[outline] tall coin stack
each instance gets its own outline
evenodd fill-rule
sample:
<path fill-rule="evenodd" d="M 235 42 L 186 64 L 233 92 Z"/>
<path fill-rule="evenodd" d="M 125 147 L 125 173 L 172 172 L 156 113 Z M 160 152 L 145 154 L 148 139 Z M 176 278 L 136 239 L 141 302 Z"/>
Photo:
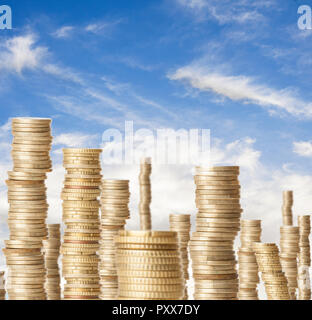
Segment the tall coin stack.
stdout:
<path fill-rule="evenodd" d="M 6 296 L 5 287 L 4 277 L 4 273 L 2 270 L 0 273 L 0 300 L 5 300 L 5 294 Z"/>
<path fill-rule="evenodd" d="M 8 199 L 9 205 L 8 222 L 10 233 L 10 240 L 5 241 L 6 248 L 3 250 L 6 257 L 8 269 L 8 274 L 6 286 L 10 300 L 45 300 L 46 296 L 44 288 L 45 276 L 45 272 L 44 259 L 42 253 L 42 240 L 46 238 L 47 234 L 46 224 L 45 220 L 47 216 L 48 206 L 46 192 L 45 179 L 47 178 L 46 173 L 52 171 L 52 163 L 50 157 L 50 151 L 52 142 L 51 129 L 51 119 L 27 118 L 14 118 L 12 121 L 12 132 L 14 137 L 12 147 L 13 171 L 8 172 L 9 179 L 6 181 L 8 188 Z"/>
<path fill-rule="evenodd" d="M 190 239 L 190 232 L 191 226 L 190 215 L 186 214 L 170 214 L 169 220 L 170 222 L 170 231 L 177 232 L 182 262 L 183 274 L 185 281 L 189 280 L 189 274 L 188 270 L 189 264 L 188 250 L 188 246 Z M 184 300 L 188 300 L 188 294 L 187 285 L 185 285 L 185 291 Z"/>
<path fill-rule="evenodd" d="M 299 296 L 299 300 L 311 300 L 310 273 L 309 269 L 311 265 L 310 249 L 310 245 L 309 238 L 311 227 L 310 222 L 310 218 L 309 214 L 304 216 L 298 216 L 299 236 L 300 236 L 299 241 L 298 269 L 298 278 Z"/>
<path fill-rule="evenodd" d="M 240 235 L 241 241 L 241 246 L 238 252 L 239 268 L 239 300 L 258 300 L 257 286 L 260 280 L 258 273 L 258 267 L 255 254 L 253 250 L 253 242 L 261 242 L 261 220 L 241 220 L 241 231 Z"/>
<path fill-rule="evenodd" d="M 140 201 L 139 205 L 140 221 L 140 226 L 141 230 L 151 230 L 152 226 L 151 218 L 150 205 L 152 196 L 151 193 L 151 184 L 150 177 L 152 169 L 151 158 L 144 158 L 141 160 L 139 180 L 140 188 Z"/>
<path fill-rule="evenodd" d="M 118 279 L 118 299 L 123 300 L 182 300 L 184 295 L 184 282 L 177 233 L 168 231 L 120 231 L 116 239 L 116 256 Z"/>
<path fill-rule="evenodd" d="M 66 226 L 64 236 L 64 240 L 61 247 L 63 276 L 66 281 L 64 288 L 64 299 L 69 300 L 98 300 L 100 291 L 98 266 L 99 260 L 97 253 L 99 249 L 100 231 L 99 211 L 100 203 L 98 199 L 100 194 L 101 176 L 100 154 L 102 150 L 98 149 L 63 149 L 64 155 L 64 166 L 67 172 L 65 176 L 64 187 L 62 192 L 63 206 L 63 220 Z"/>
<path fill-rule="evenodd" d="M 299 228 L 292 226 L 281 226 L 280 229 L 281 238 L 280 241 L 280 260 L 282 267 L 283 272 L 284 272 L 288 282 L 288 286 L 291 300 L 296 300 L 296 290 L 298 286 L 297 278 L 298 274 L 297 263 L 297 258 L 299 251 Z"/>
<path fill-rule="evenodd" d="M 288 226 L 294 225 L 293 224 L 293 215 L 292 211 L 293 201 L 293 191 L 284 191 L 283 194 L 283 202 L 282 211 L 283 225 Z"/>
<path fill-rule="evenodd" d="M 268 300 L 290 300 L 290 297 L 287 284 L 287 280 L 281 266 L 279 255 L 279 250 L 275 243 L 260 243 L 254 242 L 253 247 L 255 252 L 258 265 L 263 280 L 265 285 L 265 288 Z"/>
<path fill-rule="evenodd" d="M 118 234 L 119 230 L 123 230 L 127 220 L 130 216 L 128 205 L 130 196 L 129 187 L 129 180 L 103 180 L 101 188 L 101 232 L 100 249 L 99 253 L 100 257 L 100 263 L 99 267 L 101 291 L 100 300 L 115 300 L 118 295 L 118 282 L 115 255 L 115 244 L 114 239 Z"/>
<path fill-rule="evenodd" d="M 190 250 L 192 261 L 193 275 L 195 282 L 195 287 L 194 298 L 197 300 L 238 300 L 238 277 L 236 267 L 236 260 L 234 248 L 234 240 L 240 228 L 240 219 L 242 210 L 240 204 L 240 185 L 238 179 L 239 171 L 239 167 L 227 167 L 196 167 L 195 179 L 196 187 L 196 205 L 198 209 L 196 220 L 196 231 L 192 235 L 190 243 Z"/>
<path fill-rule="evenodd" d="M 47 296 L 47 300 L 60 300 L 61 296 L 60 280 L 60 276 L 58 262 L 60 247 L 60 224 L 48 224 L 48 239 L 43 241 L 43 248 L 45 263 L 46 271 L 46 275 L 45 288 Z"/>

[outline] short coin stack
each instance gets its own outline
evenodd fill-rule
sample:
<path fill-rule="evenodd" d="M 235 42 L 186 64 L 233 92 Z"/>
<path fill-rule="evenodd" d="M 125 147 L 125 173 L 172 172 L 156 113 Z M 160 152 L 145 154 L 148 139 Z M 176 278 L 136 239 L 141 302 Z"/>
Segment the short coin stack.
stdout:
<path fill-rule="evenodd" d="M 242 210 L 240 204 L 240 185 L 238 179 L 239 171 L 239 167 L 227 167 L 196 167 L 195 179 L 196 187 L 196 205 L 198 209 L 196 220 L 196 231 L 192 235 L 190 243 L 190 250 L 192 261 L 193 275 L 195 282 L 195 287 L 194 298 L 197 300 L 238 300 L 238 277 L 236 267 L 236 260 L 234 248 L 234 240 L 240 228 L 240 219 Z"/>
<path fill-rule="evenodd" d="M 41 251 L 42 247 L 42 240 L 46 238 L 47 234 L 46 224 L 45 220 L 47 216 L 48 206 L 46 192 L 45 179 L 47 178 L 46 173 L 52 171 L 52 165 L 50 157 L 50 151 L 52 142 L 51 129 L 51 119 L 27 118 L 14 118 L 12 121 L 12 133 L 14 137 L 12 147 L 13 171 L 8 172 L 9 179 L 6 181 L 8 188 L 8 197 L 9 207 L 8 222 L 10 233 L 10 240 L 5 241 L 6 248 L 3 250 L 6 258 L 8 268 L 7 289 L 10 300 L 42 300 L 46 299 L 44 287 L 45 275 L 44 259 Z"/>
<path fill-rule="evenodd" d="M 118 299 L 123 300 L 179 300 L 183 299 L 184 293 L 184 281 L 178 242 L 177 233 L 168 231 L 120 231 L 116 239 L 116 257 L 118 277 Z"/>
<path fill-rule="evenodd" d="M 61 247 L 63 276 L 66 281 L 64 288 L 64 299 L 69 300 L 98 300 L 100 291 L 98 266 L 99 260 L 97 253 L 99 248 L 100 232 L 99 210 L 100 204 L 98 198 L 100 194 L 101 176 L 100 154 L 102 149 L 64 149 L 64 166 L 67 172 L 65 176 L 64 187 L 62 192 L 63 206 L 63 220 L 66 226 L 64 236 L 64 240 Z"/>
<path fill-rule="evenodd" d="M 99 253 L 100 257 L 100 263 L 99 267 L 101 291 L 100 300 L 113 300 L 117 298 L 118 294 L 118 282 L 115 258 L 115 244 L 114 240 L 120 230 L 123 230 L 127 220 L 130 216 L 130 214 L 128 206 L 130 194 L 129 189 L 129 180 L 103 180 L 101 188 L 101 232 L 100 249 Z"/>
<path fill-rule="evenodd" d="M 299 296 L 299 300 L 311 300 L 310 274 L 309 269 L 311 265 L 310 249 L 310 245 L 309 238 L 311 228 L 310 221 L 310 215 L 306 215 L 304 216 L 298 216 L 299 236 L 300 236 L 299 241 L 298 269 L 298 278 Z"/>
<path fill-rule="evenodd" d="M 288 226 L 294 225 L 293 224 L 293 215 L 292 211 L 293 201 L 293 191 L 284 191 L 283 194 L 283 202 L 282 211 L 283 225 Z"/>
<path fill-rule="evenodd" d="M 151 184 L 150 177 L 152 169 L 151 160 L 150 158 L 145 158 L 141 160 L 139 180 L 140 188 L 140 201 L 139 205 L 140 221 L 140 226 L 141 230 L 151 230 L 152 226 L 151 218 L 150 205 L 152 196 L 151 193 Z"/>
<path fill-rule="evenodd" d="M 47 224 L 48 230 L 48 239 L 43 241 L 43 248 L 45 263 L 46 271 L 46 275 L 45 288 L 47 296 L 47 300 L 60 300 L 61 296 L 60 280 L 60 276 L 58 262 L 60 247 L 60 224 Z"/>
<path fill-rule="evenodd" d="M 170 214 L 169 220 L 170 222 L 170 231 L 172 231 L 177 232 L 178 236 L 179 244 L 181 255 L 183 271 L 183 273 L 185 281 L 189 280 L 189 274 L 188 270 L 189 264 L 188 250 L 188 246 L 190 239 L 190 230 L 191 228 L 190 215 L 184 214 Z M 186 285 L 185 290 L 184 300 L 188 300 L 188 292 L 187 287 Z"/>
<path fill-rule="evenodd" d="M 262 279 L 265 285 L 265 288 L 268 300 L 290 300 L 290 297 L 287 284 L 287 280 L 282 269 L 279 256 L 279 250 L 275 243 L 260 243 L 254 242 L 253 246 L 257 261 L 259 269 L 261 273 Z"/>
<path fill-rule="evenodd" d="M 5 293 L 6 295 L 5 289 L 4 276 L 4 272 L 2 271 L 0 271 L 0 300 L 5 300 Z"/>
<path fill-rule="evenodd" d="M 298 286 L 297 278 L 298 274 L 297 263 L 297 258 L 299 251 L 299 228 L 292 226 L 282 226 L 280 229 L 281 238 L 280 241 L 280 260 L 282 267 L 283 272 L 284 272 L 288 282 L 288 286 L 291 300 L 296 300 L 296 290 Z"/>
<path fill-rule="evenodd" d="M 258 267 L 255 254 L 253 250 L 253 242 L 261 242 L 261 220 L 241 220 L 241 231 L 240 235 L 241 239 L 241 246 L 238 252 L 239 266 L 239 300 L 258 300 L 257 286 L 259 282 Z"/>

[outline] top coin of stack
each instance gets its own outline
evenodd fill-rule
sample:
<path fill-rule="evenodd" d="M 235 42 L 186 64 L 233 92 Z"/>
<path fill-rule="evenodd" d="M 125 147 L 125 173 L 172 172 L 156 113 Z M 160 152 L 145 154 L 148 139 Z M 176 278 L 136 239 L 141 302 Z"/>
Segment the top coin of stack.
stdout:
<path fill-rule="evenodd" d="M 238 252 L 239 264 L 239 300 L 258 300 L 257 286 L 259 282 L 258 267 L 255 254 L 253 250 L 253 242 L 261 242 L 261 220 L 241 220 L 241 247 Z"/>
<path fill-rule="evenodd" d="M 194 298 L 198 300 L 237 300 L 238 288 L 238 277 L 236 269 L 236 261 L 235 252 L 233 247 L 235 238 L 240 228 L 240 219 L 242 210 L 240 204 L 240 185 L 238 179 L 239 171 L 239 167 L 225 166 L 227 167 L 196 167 L 195 179 L 196 187 L 196 203 L 198 210 L 196 221 L 196 231 L 192 235 L 190 243 L 190 250 L 192 261 L 193 276 L 195 280 L 195 289 Z"/>
<path fill-rule="evenodd" d="M 118 299 L 123 300 L 179 300 L 183 299 L 184 291 L 184 281 L 178 242 L 177 233 L 166 231 L 120 231 L 115 240 L 116 244 L 116 256 L 118 279 L 119 294 Z"/>
<path fill-rule="evenodd" d="M 188 245 L 190 238 L 190 230 L 191 228 L 190 215 L 184 214 L 170 214 L 169 220 L 170 222 L 170 231 L 174 231 L 177 232 L 178 236 L 180 250 L 182 262 L 183 272 L 184 278 L 186 281 L 189 280 L 189 274 L 188 269 L 189 265 L 188 250 Z M 184 300 L 188 300 L 188 294 L 187 287 L 186 285 L 185 290 Z"/>
<path fill-rule="evenodd" d="M 288 282 L 288 286 L 291 299 L 294 300 L 296 299 L 296 290 L 298 286 L 297 279 L 298 272 L 297 265 L 297 256 L 299 252 L 299 228 L 292 226 L 281 226 L 280 229 L 281 238 L 280 241 L 280 260 L 282 267 L 283 272 L 284 272 Z"/>
<path fill-rule="evenodd" d="M 45 179 L 47 178 L 46 173 L 52 171 L 52 165 L 49 153 L 51 148 L 52 139 L 51 132 L 51 119 L 25 118 L 14 118 L 12 121 L 12 133 L 14 137 L 12 147 L 13 171 L 8 172 L 9 180 L 6 181 L 8 188 L 8 201 L 10 206 L 9 211 L 8 222 L 10 233 L 10 240 L 5 242 L 7 247 L 4 251 L 9 269 L 7 280 L 9 299 L 26 300 L 24 299 L 38 300 L 46 298 L 44 290 L 45 270 L 43 257 L 41 252 L 42 244 L 42 240 L 46 238 L 47 232 L 45 220 L 47 216 L 48 205 L 46 194 Z"/>
<path fill-rule="evenodd" d="M 140 201 L 139 205 L 140 221 L 141 230 L 151 230 L 152 227 L 151 222 L 151 218 L 150 205 L 152 196 L 151 193 L 151 184 L 150 177 L 152 169 L 151 158 L 144 158 L 141 160 L 139 180 L 140 186 Z"/>
<path fill-rule="evenodd" d="M 282 209 L 283 225 L 289 226 L 293 225 L 293 215 L 292 211 L 293 201 L 293 191 L 284 191 L 283 194 L 283 204 Z"/>
<path fill-rule="evenodd" d="M 48 224 L 48 239 L 43 241 L 43 248 L 45 263 L 46 271 L 46 275 L 45 288 L 47 296 L 47 300 L 60 300 L 61 297 L 60 278 L 58 262 L 60 247 L 60 224 Z"/>
<path fill-rule="evenodd" d="M 282 269 L 279 256 L 279 250 L 275 243 L 264 243 L 257 242 L 253 243 L 254 252 L 255 252 L 259 270 L 262 274 L 262 280 L 264 281 L 265 287 L 266 292 L 268 300 L 290 300 L 290 297 L 287 285 L 287 280 Z"/>
<path fill-rule="evenodd" d="M 0 300 L 5 300 L 5 296 L 6 292 L 5 291 L 4 276 L 4 272 L 2 271 L 0 271 Z"/>
<path fill-rule="evenodd" d="M 100 194 L 101 175 L 100 154 L 102 149 L 63 149 L 64 155 L 64 166 L 67 172 L 65 177 L 64 186 L 62 193 L 63 205 L 63 219 L 66 225 L 64 236 L 64 240 L 61 249 L 63 275 L 66 281 L 64 288 L 64 299 L 71 300 L 97 300 L 100 292 L 98 265 L 99 259 L 97 255 L 100 237 L 99 210 L 100 204 L 98 198 Z"/>
<path fill-rule="evenodd" d="M 115 300 L 118 295 L 118 282 L 115 258 L 115 246 L 114 239 L 118 234 L 119 230 L 123 230 L 127 219 L 130 217 L 128 205 L 130 196 L 129 187 L 129 180 L 103 180 L 101 188 L 101 232 L 100 249 L 99 253 L 100 257 L 100 263 L 99 267 L 101 291 L 100 300 Z"/>
<path fill-rule="evenodd" d="M 298 216 L 299 236 L 300 236 L 299 241 L 298 269 L 298 278 L 299 296 L 299 300 L 311 300 L 311 295 L 310 278 L 309 267 L 311 266 L 310 249 L 310 245 L 309 238 L 311 227 L 310 222 L 310 218 L 309 214 L 304 216 Z"/>

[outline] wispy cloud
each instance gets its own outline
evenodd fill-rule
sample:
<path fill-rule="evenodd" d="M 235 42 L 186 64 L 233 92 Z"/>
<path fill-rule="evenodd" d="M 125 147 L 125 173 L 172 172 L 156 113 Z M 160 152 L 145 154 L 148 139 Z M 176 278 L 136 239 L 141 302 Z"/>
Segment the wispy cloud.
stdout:
<path fill-rule="evenodd" d="M 120 19 L 117 19 L 119 20 L 111 21 L 99 21 L 86 25 L 84 29 L 87 33 L 88 32 L 95 34 L 102 34 L 107 35 L 118 25 L 124 20 Z"/>
<path fill-rule="evenodd" d="M 308 157 L 311 158 L 312 156 L 312 141 L 296 141 L 298 142 L 293 142 L 293 149 L 294 153 L 298 154 L 299 155 L 304 157 Z"/>
<path fill-rule="evenodd" d="M 118 95 L 119 95 L 126 90 L 128 90 L 130 89 L 130 85 L 127 83 L 121 83 L 111 79 L 110 78 L 106 76 L 102 76 L 101 79 L 102 80 L 103 80 L 105 85 L 107 89 Z"/>
<path fill-rule="evenodd" d="M 74 31 L 75 28 L 72 26 L 64 26 L 60 28 L 55 31 L 52 35 L 56 38 L 67 38 L 71 36 L 73 31 Z"/>
<path fill-rule="evenodd" d="M 199 20 L 210 18 L 214 19 L 221 25 L 229 23 L 236 23 L 241 24 L 250 23 L 254 24 L 265 20 L 265 16 L 262 14 L 261 9 L 268 8 L 273 5 L 276 1 L 272 0 L 254 1 L 254 2 L 242 0 L 232 1 L 227 0 L 223 1 L 217 0 L 176 0 L 179 5 L 191 11 L 195 16 Z"/>
<path fill-rule="evenodd" d="M 83 79 L 78 73 L 67 67 L 62 67 L 55 64 L 46 64 L 42 66 L 43 71 L 50 74 L 62 79 L 83 85 L 84 84 L 84 80 Z"/>
<path fill-rule="evenodd" d="M 286 88 L 280 90 L 272 88 L 257 82 L 254 78 L 242 75 L 229 75 L 220 70 L 216 67 L 210 69 L 204 66 L 190 65 L 178 69 L 174 72 L 168 75 L 169 79 L 184 82 L 189 87 L 202 91 L 211 92 L 221 97 L 229 99 L 233 101 L 239 101 L 246 104 L 253 104 L 267 108 L 269 112 L 285 112 L 297 117 L 312 117 L 312 102 L 305 101 L 298 97 L 296 93 L 293 89 Z"/>
<path fill-rule="evenodd" d="M 136 59 L 132 57 L 124 57 L 120 58 L 120 61 L 127 66 L 134 69 L 138 69 L 143 71 L 147 71 L 150 72 L 156 69 L 157 67 L 158 66 L 154 65 L 145 64 Z"/>

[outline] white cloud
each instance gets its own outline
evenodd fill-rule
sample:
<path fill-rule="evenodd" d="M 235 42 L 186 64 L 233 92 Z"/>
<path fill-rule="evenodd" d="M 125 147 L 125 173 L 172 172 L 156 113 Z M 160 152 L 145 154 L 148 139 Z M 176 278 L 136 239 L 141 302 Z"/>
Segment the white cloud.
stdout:
<path fill-rule="evenodd" d="M 84 29 L 86 32 L 90 32 L 96 34 L 106 34 L 106 35 L 111 32 L 114 27 L 122 22 L 122 19 L 118 19 L 120 20 L 112 21 L 100 21 L 88 24 Z"/>
<path fill-rule="evenodd" d="M 240 101 L 247 104 L 255 104 L 267 108 L 270 112 L 283 111 L 295 116 L 299 116 L 312 117 L 312 102 L 307 102 L 299 98 L 293 90 L 288 88 L 280 90 L 274 89 L 262 84 L 258 84 L 253 78 L 241 75 L 237 76 L 224 74 L 223 70 L 212 69 L 208 70 L 205 66 L 193 65 L 188 65 L 190 66 L 183 67 L 168 75 L 169 79 L 181 81 L 185 82 L 189 87 L 203 91 L 211 92 L 216 94 L 219 96 L 230 99 L 234 101 Z"/>
<path fill-rule="evenodd" d="M 22 74 L 23 70 L 41 71 L 67 81 L 83 84 L 83 80 L 78 73 L 74 72 L 70 68 L 57 65 L 48 61 L 49 53 L 48 48 L 41 46 L 37 43 L 37 37 L 33 34 L 30 33 L 25 35 L 13 37 L 9 39 L 2 44 L 0 44 L 0 70 L 3 69 L 13 73 Z"/>
<path fill-rule="evenodd" d="M 312 157 L 312 141 L 299 141 L 297 142 L 293 142 L 293 149 L 294 153 L 295 153 L 301 156 L 306 157 Z"/>
<path fill-rule="evenodd" d="M 78 133 L 65 133 L 58 135 L 53 138 L 53 145 L 61 145 L 65 147 L 75 148 L 79 147 L 81 148 L 91 146 L 98 139 L 98 135 L 93 135 Z"/>
<path fill-rule="evenodd" d="M 21 73 L 25 69 L 35 70 L 40 66 L 43 59 L 46 55 L 48 51 L 47 48 L 40 46 L 36 46 L 36 40 L 34 34 L 29 34 L 22 36 L 17 36 L 7 40 L 2 44 L 0 46 L 1 49 L 0 54 L 0 70 L 4 69 L 11 72 Z"/>
<path fill-rule="evenodd" d="M 71 36 L 73 29 L 74 31 L 74 27 L 72 26 L 64 26 L 60 28 L 55 31 L 52 35 L 57 38 L 66 38 L 70 37 L 70 34 Z"/>

